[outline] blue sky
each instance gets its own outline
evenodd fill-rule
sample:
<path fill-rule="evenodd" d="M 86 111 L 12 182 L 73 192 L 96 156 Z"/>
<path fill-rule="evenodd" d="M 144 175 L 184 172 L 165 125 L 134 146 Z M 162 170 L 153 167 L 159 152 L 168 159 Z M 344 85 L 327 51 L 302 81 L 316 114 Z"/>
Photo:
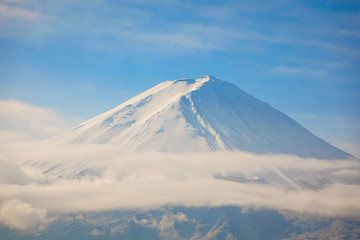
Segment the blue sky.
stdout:
<path fill-rule="evenodd" d="M 294 118 L 317 135 L 346 150 L 355 152 L 360 145 L 360 1 L 235 1 L 125 0 L 121 1 L 91 0 L 84 1 L 78 0 L 49 1 L 45 0 L 0 0 L 0 98 L 6 100 L 12 99 L 50 109 L 57 112 L 75 124 L 115 107 L 129 98 L 163 81 L 186 77 L 197 78 L 208 74 L 236 84 L 242 89 Z"/>

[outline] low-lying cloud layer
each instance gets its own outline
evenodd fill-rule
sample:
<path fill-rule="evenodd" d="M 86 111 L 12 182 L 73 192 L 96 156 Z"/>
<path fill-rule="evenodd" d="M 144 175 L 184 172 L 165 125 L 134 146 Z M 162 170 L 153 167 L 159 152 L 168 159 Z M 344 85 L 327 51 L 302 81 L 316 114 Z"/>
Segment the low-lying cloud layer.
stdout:
<path fill-rule="evenodd" d="M 127 153 L 111 145 L 63 145 L 46 142 L 31 142 L 27 140 L 21 143 L 17 141 L 6 141 L 7 145 L 1 147 L 0 162 L 0 223 L 12 228 L 27 231 L 37 231 L 45 229 L 55 218 L 59 214 L 137 209 L 153 209 L 166 205 L 199 206 L 219 206 L 230 205 L 244 208 L 286 210 L 301 214 L 320 216 L 360 217 L 360 163 L 358 159 L 340 160 L 328 160 L 306 159 L 290 155 L 256 155 L 248 153 L 236 152 L 170 154 L 157 152 L 137 153 Z M 180 221 L 181 215 L 167 222 Z M 102 231 L 93 231 L 91 235 L 101 235 Z"/>
<path fill-rule="evenodd" d="M 292 155 L 277 155 L 261 156 L 245 153 L 231 153 L 227 152 L 217 153 L 176 155 L 161 153 L 124 154 L 117 150 L 115 146 L 52 146 L 51 151 L 36 148 L 19 157 L 17 168 L 6 169 L 18 175 L 26 175 L 25 182 L 12 182 L 8 179 L 2 178 L 0 200 L 3 204 L 0 215 L 3 223 L 14 228 L 27 230 L 28 226 L 20 220 L 25 216 L 26 223 L 28 214 L 38 214 L 39 223 L 31 226 L 40 229 L 48 219 L 46 213 L 71 213 L 128 209 L 153 209 L 165 205 L 202 206 L 214 206 L 231 205 L 247 208 L 288 210 L 311 215 L 360 217 L 360 209 L 359 162 L 354 160 L 331 161 L 300 158 Z M 25 208 L 15 207 L 16 204 L 27 204 Z M 14 211 L 4 211 L 9 209 L 9 203 Z M 20 218 L 19 222 L 10 220 Z"/>

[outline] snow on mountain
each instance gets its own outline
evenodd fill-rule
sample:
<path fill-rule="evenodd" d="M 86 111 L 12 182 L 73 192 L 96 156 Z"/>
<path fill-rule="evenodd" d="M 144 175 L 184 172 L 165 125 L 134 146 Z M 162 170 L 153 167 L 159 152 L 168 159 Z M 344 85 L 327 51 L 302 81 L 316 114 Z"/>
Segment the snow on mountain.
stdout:
<path fill-rule="evenodd" d="M 294 120 L 267 104 L 246 93 L 233 84 L 208 76 L 197 79 L 182 79 L 171 81 L 166 81 L 140 94 L 111 110 L 95 117 L 81 124 L 57 139 L 59 142 L 75 144 L 89 143 L 114 144 L 129 151 L 199 152 L 219 150 L 238 150 L 260 154 L 277 153 L 293 154 L 303 157 L 310 157 L 324 159 L 346 158 L 350 155 L 334 147 L 311 133 Z"/>

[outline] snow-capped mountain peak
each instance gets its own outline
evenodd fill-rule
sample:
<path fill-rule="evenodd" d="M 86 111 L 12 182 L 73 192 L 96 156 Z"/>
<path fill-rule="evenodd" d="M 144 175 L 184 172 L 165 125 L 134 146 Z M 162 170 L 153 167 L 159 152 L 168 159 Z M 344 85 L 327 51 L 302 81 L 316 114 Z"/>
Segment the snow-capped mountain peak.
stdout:
<path fill-rule="evenodd" d="M 62 142 L 78 144 L 85 143 L 115 144 L 127 151 L 157 151 L 174 152 L 193 151 L 238 150 L 256 153 L 285 153 L 294 154 L 304 157 L 329 158 L 348 158 L 348 154 L 334 147 L 312 134 L 292 119 L 269 105 L 251 96 L 232 84 L 208 75 L 198 79 L 181 79 L 163 82 L 136 96 L 113 109 L 89 120 L 78 126 L 58 139 Z"/>

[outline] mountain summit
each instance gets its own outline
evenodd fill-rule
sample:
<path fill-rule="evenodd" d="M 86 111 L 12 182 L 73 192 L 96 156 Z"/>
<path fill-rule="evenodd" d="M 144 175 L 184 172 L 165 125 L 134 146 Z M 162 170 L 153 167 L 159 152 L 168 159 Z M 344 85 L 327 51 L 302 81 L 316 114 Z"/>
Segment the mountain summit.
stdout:
<path fill-rule="evenodd" d="M 61 142 L 72 143 L 90 143 L 115 144 L 127 150 L 134 151 L 154 151 L 177 152 L 225 150 L 238 150 L 260 154 L 273 153 L 280 153 L 293 154 L 303 157 L 309 157 L 329 159 L 346 158 L 350 155 L 334 147 L 311 133 L 294 120 L 267 104 L 246 93 L 231 83 L 217 79 L 211 76 L 207 76 L 197 79 L 181 79 L 163 82 L 152 88 L 140 94 L 111 110 L 95 117 L 79 125 L 61 137 Z"/>

